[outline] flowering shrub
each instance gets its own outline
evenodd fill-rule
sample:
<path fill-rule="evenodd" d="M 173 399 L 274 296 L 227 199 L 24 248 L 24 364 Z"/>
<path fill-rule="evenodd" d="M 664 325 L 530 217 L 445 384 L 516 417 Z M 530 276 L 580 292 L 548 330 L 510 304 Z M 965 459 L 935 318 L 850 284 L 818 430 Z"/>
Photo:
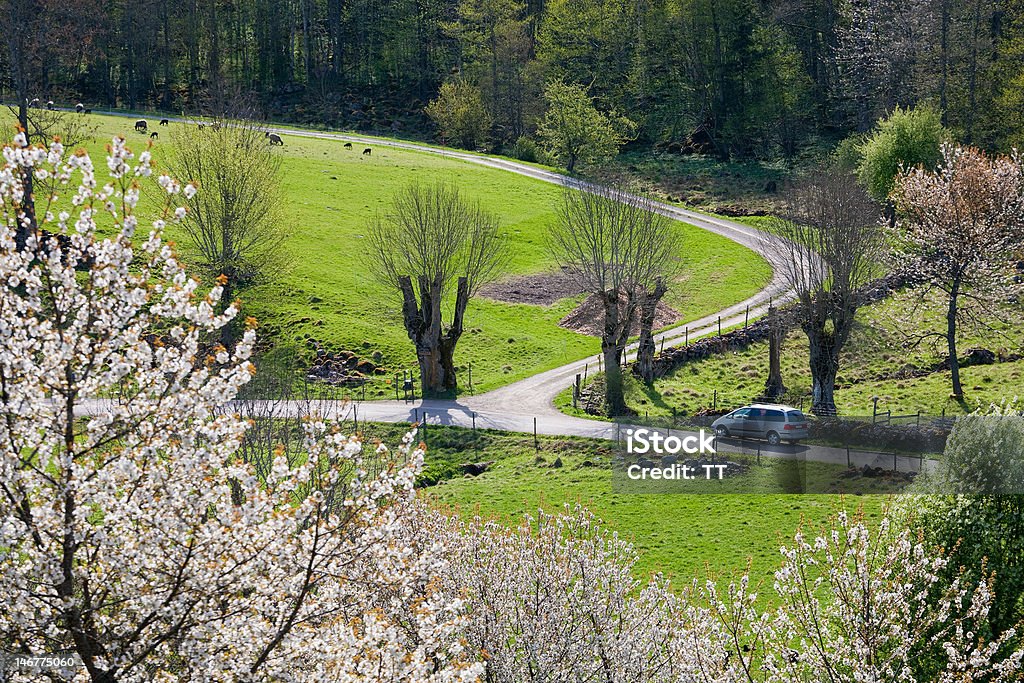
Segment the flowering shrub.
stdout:
<path fill-rule="evenodd" d="M 473 680 L 481 667 L 464 661 L 456 634 L 463 621 L 460 599 L 444 595 L 431 580 L 443 563 L 433 544 L 409 543 L 401 522 L 422 456 L 409 434 L 394 457 L 383 446 L 367 455 L 356 438 L 343 436 L 318 419 L 305 423 L 303 459 L 290 465 L 283 451 L 275 454 L 270 471 L 259 477 L 237 454 L 246 423 L 220 410 L 252 376 L 253 324 L 231 351 L 208 341 L 238 313 L 234 304 L 219 312 L 220 286 L 203 294 L 161 236 L 165 225 L 186 215 L 177 202 L 196 191 L 163 174 L 155 180 L 164 197 L 147 232 L 137 239 L 140 190 L 155 172 L 148 150 L 135 156 L 120 137 L 111 142 L 103 182 L 84 151 L 68 155 L 58 141 L 46 148 L 28 146 L 21 133 L 3 152 L 0 189 L 0 558 L 0 648 L 35 654 L 73 649 L 85 665 L 77 677 L 98 681 L 370 680 Z M 25 175 L 52 180 L 54 196 L 26 197 Z M 100 224 L 113 236 L 97 237 Z"/>
<path fill-rule="evenodd" d="M 721 592 L 713 580 L 675 594 L 660 576 L 644 584 L 633 579 L 634 554 L 629 544 L 598 526 L 590 513 L 577 506 L 559 514 L 528 517 L 515 529 L 477 518 L 465 523 L 430 511 L 420 525 L 448 548 L 451 561 L 444 568 L 444 585 L 463 587 L 470 610 L 464 632 L 467 643 L 486 664 L 487 681 L 599 681 L 603 682 L 696 681 L 1003 681 L 1018 680 L 1023 652 L 1013 629 L 996 639 L 985 639 L 985 620 L 994 600 L 989 583 L 943 582 L 947 560 L 931 552 L 910 530 L 896 531 L 886 519 L 875 532 L 863 522 L 841 513 L 813 540 L 798 533 L 792 546 L 782 548 L 783 565 L 775 574 L 776 607 L 765 607 L 746 572 Z"/>
<path fill-rule="evenodd" d="M 862 520 L 852 520 L 841 511 L 813 541 L 798 532 L 792 546 L 782 547 L 783 565 L 775 574 L 774 588 L 782 602 L 776 611 L 758 612 L 748 576 L 730 584 L 722 596 L 710 581 L 704 591 L 712 610 L 727 633 L 745 680 L 782 681 L 1002 681 L 1019 680 L 1023 652 L 1012 628 L 996 639 L 986 640 L 983 631 L 994 598 L 987 580 L 973 586 L 967 581 L 944 582 L 945 557 L 929 552 L 926 545 L 910 529 L 895 530 L 887 517 L 873 534 Z"/>
<path fill-rule="evenodd" d="M 578 506 L 556 515 L 544 513 L 528 517 L 515 529 L 477 518 L 467 523 L 437 515 L 438 535 L 444 538 L 452 561 L 446 566 L 445 585 L 464 587 L 472 612 L 464 634 L 470 646 L 487 662 L 487 681 L 517 683 L 529 681 L 678 681 L 696 673 L 698 661 L 688 643 L 689 632 L 680 616 L 681 604 L 660 578 L 643 587 L 632 576 L 635 554 L 628 543 L 598 526 L 591 513 Z"/>

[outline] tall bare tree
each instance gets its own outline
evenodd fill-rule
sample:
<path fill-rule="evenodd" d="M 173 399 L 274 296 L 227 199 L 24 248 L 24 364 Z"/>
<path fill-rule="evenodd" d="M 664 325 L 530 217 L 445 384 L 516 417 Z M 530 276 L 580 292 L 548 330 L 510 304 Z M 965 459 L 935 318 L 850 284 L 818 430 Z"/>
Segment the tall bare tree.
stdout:
<path fill-rule="evenodd" d="M 405 328 L 416 349 L 423 391 L 429 393 L 453 392 L 458 388 L 453 354 L 463 331 L 463 321 L 468 304 L 481 286 L 497 277 L 505 267 L 507 253 L 496 217 L 482 210 L 479 205 L 464 198 L 456 187 L 442 183 L 423 185 L 413 183 L 397 193 L 388 212 L 378 216 L 369 230 L 371 264 L 379 281 L 401 294 Z M 455 297 L 450 324 L 444 325 L 442 318 L 443 301 L 454 290 Z"/>
<path fill-rule="evenodd" d="M 897 179 L 893 197 L 901 219 L 897 237 L 901 252 L 912 259 L 913 265 L 932 287 L 944 293 L 947 300 L 945 338 L 951 375 L 953 397 L 963 397 L 957 354 L 957 322 L 963 310 L 963 300 L 984 306 L 1005 297 L 1001 291 L 1014 284 L 1014 264 L 1020 257 L 1020 246 L 1024 238 L 1024 171 L 1019 157 L 988 157 L 976 148 L 944 145 L 942 163 L 935 172 L 916 168 L 902 173 Z"/>
<path fill-rule="evenodd" d="M 780 255 L 779 264 L 788 284 L 795 294 L 799 323 L 809 341 L 809 362 L 812 379 L 812 411 L 819 415 L 835 415 L 835 380 L 840 364 L 841 351 L 849 338 L 860 302 L 859 288 L 873 277 L 881 257 L 880 209 L 852 177 L 823 170 L 797 186 L 789 198 L 785 217 L 775 219 L 765 238 L 770 251 Z"/>
<path fill-rule="evenodd" d="M 651 201 L 617 188 L 594 188 L 584 192 L 568 189 L 564 192 L 550 236 L 550 247 L 555 260 L 578 281 L 582 289 L 600 298 L 603 308 L 602 352 L 605 366 L 605 408 L 609 415 L 623 415 L 628 411 L 624 398 L 621 368 L 622 356 L 639 312 L 647 334 L 641 334 L 644 352 L 653 355 L 653 341 L 650 328 L 653 324 L 655 307 L 673 280 L 678 268 L 678 237 L 667 218 L 655 211 Z"/>
<path fill-rule="evenodd" d="M 187 213 L 182 224 L 189 238 L 187 252 L 209 278 L 222 277 L 224 291 L 222 301 L 229 302 L 245 287 L 260 282 L 278 269 L 285 260 L 283 245 L 287 232 L 280 212 L 281 200 L 279 187 L 280 161 L 269 145 L 265 132 L 257 123 L 245 120 L 218 120 L 200 132 L 194 126 L 181 126 L 175 132 L 168 165 L 174 176 L 197 185 L 200 191 L 186 201 Z M 227 342 L 234 332 L 233 328 L 225 333 Z"/>

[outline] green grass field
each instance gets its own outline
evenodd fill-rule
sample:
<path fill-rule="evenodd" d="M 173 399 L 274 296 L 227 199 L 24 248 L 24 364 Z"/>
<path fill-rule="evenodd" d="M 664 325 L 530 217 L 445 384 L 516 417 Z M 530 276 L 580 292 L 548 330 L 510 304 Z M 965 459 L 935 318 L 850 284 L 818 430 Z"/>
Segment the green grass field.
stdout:
<path fill-rule="evenodd" d="M 511 275 L 541 272 L 554 267 L 545 247 L 545 236 L 560 190 L 548 183 L 433 155 L 376 146 L 370 156 L 361 155 L 361 149 L 343 149 L 343 141 L 311 139 L 285 135 L 285 146 L 281 148 L 285 210 L 291 233 L 286 245 L 291 265 L 272 282 L 242 293 L 247 314 L 254 315 L 276 343 L 305 351 L 306 338 L 318 339 L 329 349 L 353 351 L 364 357 L 378 351 L 391 372 L 414 367 L 414 354 L 401 323 L 398 298 L 370 278 L 366 263 L 365 229 L 375 213 L 387 207 L 392 195 L 411 181 L 448 180 L 498 216 L 511 245 Z M 474 390 L 482 392 L 598 351 L 598 340 L 558 327 L 557 323 L 578 303 L 567 299 L 550 306 L 516 305 L 481 299 L 472 302 L 466 315 L 464 336 L 456 358 L 462 372 L 460 384 L 467 385 L 466 367 L 472 362 Z M 687 319 L 698 318 L 751 295 L 766 283 L 771 273 L 764 259 L 732 242 L 691 226 L 678 225 L 683 235 L 687 282 L 666 298 Z M 121 133 L 140 150 L 149 140 L 132 129 L 132 119 L 94 115 L 89 118 L 97 127 L 96 137 L 85 147 L 100 159 L 109 137 Z M 156 160 L 186 124 L 157 127 L 155 118 L 149 121 L 161 134 L 153 149 Z M 382 379 L 369 388 L 367 397 L 392 395 Z"/>
<path fill-rule="evenodd" d="M 817 526 L 838 509 L 863 510 L 870 520 L 880 519 L 887 495 L 786 495 L 759 493 L 774 488 L 775 462 L 752 468 L 743 481 L 703 482 L 694 494 L 614 494 L 609 467 L 612 446 L 608 441 L 578 438 L 539 437 L 540 450 L 535 450 L 532 435 L 502 433 L 433 426 L 427 429 L 427 475 L 452 477 L 440 484 L 421 489 L 421 494 L 464 515 L 483 514 L 514 524 L 525 512 L 560 509 L 563 504 L 579 502 L 593 510 L 602 523 L 631 541 L 639 552 L 638 577 L 661 571 L 680 585 L 711 572 L 723 578 L 745 569 L 749 560 L 755 578 L 768 580 L 778 565 L 779 545 L 790 542 L 799 525 Z M 401 425 L 361 425 L 365 438 L 394 443 L 408 427 Z M 495 461 L 489 470 L 477 477 L 467 477 L 456 471 L 458 463 Z M 814 470 L 814 476 L 825 477 L 833 475 L 824 464 Z M 563 464 L 559 469 L 549 466 L 558 458 Z M 750 491 L 721 494 L 715 490 Z"/>
<path fill-rule="evenodd" d="M 920 291 L 910 290 L 858 311 L 858 324 L 844 350 L 837 379 L 836 404 L 841 414 L 852 416 L 872 415 L 872 398 L 878 397 L 878 410 L 900 414 L 955 415 L 1012 401 L 1024 395 L 1024 359 L 961 368 L 965 397 L 963 403 L 950 398 L 951 383 L 949 370 L 940 370 L 920 376 L 896 378 L 891 375 L 900 370 L 936 367 L 945 357 L 945 339 L 912 343 L 922 332 L 943 330 L 942 302 L 934 297 L 923 297 Z M 743 351 L 721 355 L 685 365 L 648 387 L 631 376 L 627 378 L 627 403 L 640 412 L 652 415 L 689 414 L 712 405 L 717 390 L 718 408 L 733 408 L 757 398 L 767 380 L 767 343 L 757 343 Z M 970 348 L 985 348 L 1008 360 L 1024 353 L 1024 320 L 1018 311 L 1004 311 L 1005 322 L 991 320 L 986 327 L 963 327 L 957 343 L 962 358 Z M 811 383 L 806 335 L 793 329 L 783 342 L 782 373 L 788 392 L 787 402 L 796 403 L 809 393 Z M 563 392 L 556 402 L 565 412 L 573 413 L 570 392 Z"/>

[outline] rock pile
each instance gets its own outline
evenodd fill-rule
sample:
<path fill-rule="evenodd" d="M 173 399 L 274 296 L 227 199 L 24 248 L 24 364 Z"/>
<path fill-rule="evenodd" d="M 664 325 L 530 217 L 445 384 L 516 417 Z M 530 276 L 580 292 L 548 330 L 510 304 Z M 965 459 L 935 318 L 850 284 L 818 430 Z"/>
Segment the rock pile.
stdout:
<path fill-rule="evenodd" d="M 370 360 L 361 358 L 354 353 L 345 350 L 332 352 L 327 350 L 318 342 L 311 340 L 311 344 L 315 351 L 315 357 L 307 372 L 307 379 L 311 381 L 318 381 L 337 386 L 357 386 L 365 382 L 368 376 L 386 374 L 387 371 Z"/>

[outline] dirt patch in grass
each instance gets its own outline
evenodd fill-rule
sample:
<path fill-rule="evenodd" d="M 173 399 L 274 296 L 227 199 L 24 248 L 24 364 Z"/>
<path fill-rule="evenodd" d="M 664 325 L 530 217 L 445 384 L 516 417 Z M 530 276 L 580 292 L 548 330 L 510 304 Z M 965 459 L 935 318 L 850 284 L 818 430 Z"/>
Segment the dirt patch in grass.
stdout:
<path fill-rule="evenodd" d="M 550 305 L 562 299 L 578 295 L 584 292 L 574 277 L 563 271 L 556 271 L 531 275 L 518 276 L 482 287 L 479 293 L 484 297 L 501 302 L 540 305 Z"/>
<path fill-rule="evenodd" d="M 597 295 L 591 294 L 568 315 L 559 322 L 559 326 L 590 336 L 600 337 L 603 331 L 604 317 L 604 309 L 602 303 Z M 669 326 L 681 320 L 682 316 L 675 309 L 660 301 L 656 309 L 654 325 L 655 330 Z M 640 331 L 639 312 L 634 317 L 632 328 L 630 332 L 632 336 L 638 335 Z M 625 315 L 625 300 L 620 300 L 620 315 Z"/>

